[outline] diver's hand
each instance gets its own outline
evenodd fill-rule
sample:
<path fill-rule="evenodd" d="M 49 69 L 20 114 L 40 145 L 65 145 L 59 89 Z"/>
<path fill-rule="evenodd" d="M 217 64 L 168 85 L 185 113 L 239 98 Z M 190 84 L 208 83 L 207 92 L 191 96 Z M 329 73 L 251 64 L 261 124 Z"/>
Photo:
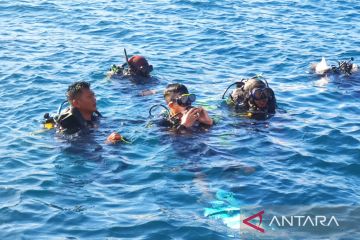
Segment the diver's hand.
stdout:
<path fill-rule="evenodd" d="M 210 126 L 213 125 L 213 121 L 209 116 L 207 111 L 202 107 L 198 107 L 197 109 L 199 110 L 199 116 L 198 120 L 199 122 Z"/>
<path fill-rule="evenodd" d="M 107 143 L 112 144 L 116 144 L 118 142 L 122 140 L 122 136 L 118 133 L 116 132 L 114 132 L 110 134 L 107 138 L 106 144 Z"/>
<path fill-rule="evenodd" d="M 200 115 L 199 111 L 201 111 L 197 108 L 192 108 L 182 116 L 181 121 L 181 125 L 182 125 L 187 128 L 192 127 L 194 124 L 198 119 Z"/>

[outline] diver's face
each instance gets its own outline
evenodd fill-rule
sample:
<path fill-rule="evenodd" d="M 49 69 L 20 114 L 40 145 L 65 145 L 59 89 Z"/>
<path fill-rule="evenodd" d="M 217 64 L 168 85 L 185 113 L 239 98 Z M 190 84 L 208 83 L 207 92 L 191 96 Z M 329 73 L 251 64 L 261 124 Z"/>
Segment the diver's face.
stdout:
<path fill-rule="evenodd" d="M 262 109 L 266 108 L 268 104 L 268 99 L 266 98 L 264 99 L 258 100 L 254 100 L 256 106 Z"/>
<path fill-rule="evenodd" d="M 93 91 L 89 89 L 83 89 L 81 92 L 80 96 L 73 100 L 73 106 L 77 108 L 81 111 L 92 113 L 96 111 L 97 110 L 96 105 L 96 99 L 95 95 Z"/>
<path fill-rule="evenodd" d="M 148 64 L 144 64 L 140 66 L 139 66 L 137 70 L 137 72 L 141 75 L 145 77 L 149 77 L 150 75 L 151 70 L 152 72 L 152 68 L 151 64 L 150 67 Z"/>
<path fill-rule="evenodd" d="M 177 101 L 174 100 L 170 100 L 172 101 L 168 102 L 168 105 L 170 109 L 173 114 L 176 114 L 184 111 L 186 108 L 182 106 L 175 102 Z M 181 95 L 175 95 L 174 94 L 173 99 L 179 98 L 178 97 Z"/>

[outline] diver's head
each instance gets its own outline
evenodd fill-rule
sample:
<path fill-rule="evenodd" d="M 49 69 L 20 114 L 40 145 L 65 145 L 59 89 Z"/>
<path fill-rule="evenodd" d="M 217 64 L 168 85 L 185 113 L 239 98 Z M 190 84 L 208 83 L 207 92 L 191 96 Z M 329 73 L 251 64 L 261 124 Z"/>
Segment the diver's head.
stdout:
<path fill-rule="evenodd" d="M 273 113 L 275 112 L 275 108 L 276 102 L 275 95 L 272 89 L 266 84 L 262 81 L 258 79 L 251 79 L 251 80 L 248 85 L 246 83 L 244 88 L 247 92 L 249 101 L 249 105 L 257 110 L 266 112 Z"/>
<path fill-rule="evenodd" d="M 267 109 L 270 101 L 273 96 L 273 91 L 269 88 L 265 87 L 263 88 L 255 88 L 250 91 L 250 98 L 256 107 L 257 107 L 262 110 L 265 109 Z"/>
<path fill-rule="evenodd" d="M 81 112 L 88 113 L 92 113 L 96 111 L 97 110 L 96 105 L 96 100 L 94 92 L 90 89 L 90 83 L 83 81 L 81 82 L 76 82 L 72 84 L 68 87 L 67 94 L 67 98 L 71 106 L 77 108 Z"/>
<path fill-rule="evenodd" d="M 271 113 L 275 113 L 275 108 L 276 102 L 274 93 L 270 87 L 267 84 L 260 80 L 255 78 L 251 78 L 241 84 L 238 84 L 237 88 L 233 90 L 230 96 L 231 100 L 235 105 L 236 109 L 241 110 L 249 110 L 251 109 L 259 111 L 263 111 Z"/>
<path fill-rule="evenodd" d="M 168 84 L 164 92 L 164 96 L 165 100 L 169 107 L 172 113 L 176 114 L 177 113 L 182 112 L 188 108 L 191 108 L 192 103 L 196 100 L 196 96 L 193 94 L 189 94 L 189 92 L 185 85 L 176 83 L 174 84 Z"/>
<path fill-rule="evenodd" d="M 128 62 L 130 70 L 133 74 L 138 75 L 145 77 L 149 77 L 150 76 L 150 72 L 153 70 L 153 66 L 149 64 L 145 57 L 137 55 L 136 55 L 132 57 L 128 60 Z"/>

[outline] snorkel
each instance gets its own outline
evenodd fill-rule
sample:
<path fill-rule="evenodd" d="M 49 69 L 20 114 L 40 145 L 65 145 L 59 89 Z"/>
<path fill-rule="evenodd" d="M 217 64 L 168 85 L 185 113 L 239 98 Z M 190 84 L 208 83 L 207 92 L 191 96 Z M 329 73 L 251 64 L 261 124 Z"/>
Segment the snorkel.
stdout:
<path fill-rule="evenodd" d="M 111 73 L 116 74 L 123 74 L 124 68 L 127 64 L 128 66 L 129 71 L 131 68 L 131 66 L 129 62 L 127 53 L 125 47 L 124 49 L 124 53 L 126 62 L 124 64 L 120 65 L 113 64 L 109 70 Z"/>
<path fill-rule="evenodd" d="M 124 54 L 126 62 L 129 68 L 131 68 L 131 65 L 130 65 L 127 53 L 126 49 L 124 47 Z"/>

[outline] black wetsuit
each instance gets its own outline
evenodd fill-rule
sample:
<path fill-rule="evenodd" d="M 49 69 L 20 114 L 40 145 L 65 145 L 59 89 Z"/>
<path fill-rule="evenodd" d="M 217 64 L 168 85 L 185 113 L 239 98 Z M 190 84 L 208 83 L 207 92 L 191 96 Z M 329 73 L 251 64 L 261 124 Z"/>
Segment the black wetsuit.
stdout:
<path fill-rule="evenodd" d="M 95 127 L 96 124 L 101 116 L 102 115 L 98 112 L 93 113 L 92 117 L 90 121 L 85 120 L 80 112 L 77 108 L 70 107 L 63 113 L 56 117 L 55 121 L 57 127 L 61 133 L 68 134 L 72 134 L 76 133 L 80 131 L 87 132 L 91 128 Z"/>
<path fill-rule="evenodd" d="M 175 129 L 180 126 L 181 120 L 180 118 L 174 117 L 170 117 L 167 113 L 163 113 L 162 115 L 161 113 L 161 118 L 156 121 L 156 123 L 158 126 L 168 128 Z"/>

